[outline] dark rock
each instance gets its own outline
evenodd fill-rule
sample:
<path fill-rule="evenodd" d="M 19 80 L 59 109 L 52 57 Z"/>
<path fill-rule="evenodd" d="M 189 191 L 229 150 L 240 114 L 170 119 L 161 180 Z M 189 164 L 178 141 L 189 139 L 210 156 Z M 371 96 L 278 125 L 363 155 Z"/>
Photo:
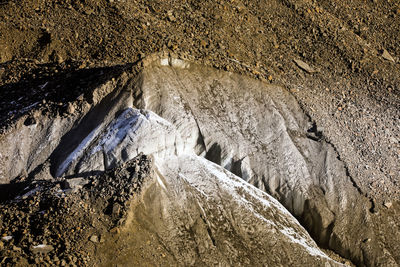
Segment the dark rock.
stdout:
<path fill-rule="evenodd" d="M 120 212 L 121 208 L 121 205 L 118 203 L 114 203 L 113 206 L 112 210 L 112 214 L 118 216 Z"/>
<path fill-rule="evenodd" d="M 63 187 L 66 189 L 70 189 L 73 191 L 79 190 L 80 189 L 89 182 L 87 179 L 81 178 L 71 178 L 73 179 L 68 179 L 63 182 Z"/>

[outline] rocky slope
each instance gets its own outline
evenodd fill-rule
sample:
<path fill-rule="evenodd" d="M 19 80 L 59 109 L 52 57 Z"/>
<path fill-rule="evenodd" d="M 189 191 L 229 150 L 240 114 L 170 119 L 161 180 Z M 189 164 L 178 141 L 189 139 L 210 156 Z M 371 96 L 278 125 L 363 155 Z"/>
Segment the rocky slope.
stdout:
<path fill-rule="evenodd" d="M 398 226 L 395 218 L 389 213 L 374 214 L 372 202 L 363 195 L 348 173 L 335 148 L 327 142 L 316 124 L 305 114 L 292 96 L 281 87 L 273 86 L 238 75 L 219 71 L 170 57 L 143 62 L 144 68 L 139 74 L 124 73 L 119 78 L 92 91 L 94 105 L 77 102 L 71 104 L 77 111 L 66 117 L 45 117 L 30 125 L 23 125 L 26 118 L 22 118 L 4 138 L 10 144 L 18 144 L 15 140 L 28 130 L 30 138 L 22 150 L 1 151 L 9 156 L 9 164 L 23 162 L 11 170 L 22 172 L 28 168 L 36 169 L 28 176 L 35 179 L 55 179 L 51 177 L 93 177 L 134 158 L 140 153 L 154 156 L 156 179 L 161 187 L 172 194 L 176 189 L 166 190 L 165 184 L 180 188 L 184 185 L 173 184 L 182 179 L 189 185 L 198 180 L 205 182 L 193 187 L 201 192 L 205 189 L 208 200 L 227 204 L 222 201 L 201 186 L 223 189 L 219 182 L 211 186 L 213 179 L 222 179 L 211 172 L 215 167 L 210 161 L 220 165 L 219 171 L 230 177 L 234 174 L 275 197 L 302 223 L 319 245 L 330 249 L 359 265 L 395 266 L 398 259 Z M 168 225 L 171 214 L 185 212 L 193 204 L 175 206 L 176 196 L 167 194 L 166 199 L 143 198 L 139 205 L 147 201 L 163 202 L 162 210 L 169 210 L 161 225 Z M 199 264 L 209 257 L 204 254 L 192 263 L 185 259 L 194 257 L 172 254 L 175 260 L 183 264 Z M 162 237 L 166 230 L 158 227 L 152 229 L 160 239 L 177 240 L 177 236 Z M 45 159 L 30 166 L 32 155 L 41 155 Z M 230 191 L 249 185 L 234 186 L 238 178 L 232 178 Z M 176 250 L 190 254 L 193 247 L 179 250 L 171 247 L 167 251 Z M 3 161 L 2 173 L 9 171 L 7 161 Z M 244 263 L 242 256 L 227 264 Z M 223 250 L 217 249 L 214 256 L 219 259 Z M 2 182 L 9 182 L 13 177 L 9 173 Z M 151 212 L 146 218 L 151 221 L 157 215 Z M 379 224 L 396 226 L 382 230 Z M 184 195 L 192 195 L 184 189 L 177 190 Z M 137 212 L 131 212 L 128 218 L 137 216 Z M 243 241 L 245 236 L 231 237 Z M 153 193 L 152 197 L 159 196 L 165 193 Z M 135 222 L 145 229 L 145 223 Z M 194 174 L 188 170 L 199 168 Z M 128 258 L 119 259 L 127 264 Z M 224 216 L 220 221 L 231 220 Z M 235 199 L 232 194 L 225 199 Z M 250 263 L 257 257 L 250 256 Z M 198 251 L 199 243 L 193 243 Z M 176 219 L 173 224 L 183 223 Z M 284 260 L 283 254 L 276 259 Z M 8 144 L 1 149 L 10 149 Z M 185 201 L 194 201 L 192 196 Z M 252 221 L 251 226 L 260 224 Z M 270 255 L 265 250 L 262 255 Z M 263 231 L 257 231 L 261 237 Z M 206 179 L 210 175 L 215 178 Z"/>
<path fill-rule="evenodd" d="M 254 266 L 273 265 L 286 265 L 341 266 L 327 257 L 310 238 L 308 234 L 282 205 L 271 197 L 250 185 L 221 167 L 195 155 L 185 155 L 177 157 L 172 156 L 162 162 L 156 160 L 154 179 L 142 195 L 131 208 L 128 217 L 127 223 L 121 231 L 121 235 L 129 235 L 124 242 L 127 246 L 124 253 L 114 255 L 107 259 L 105 265 L 115 261 L 129 266 L 133 262 L 139 262 L 140 254 L 128 245 L 133 244 L 139 244 L 144 241 L 135 236 L 135 228 L 146 229 L 147 233 L 157 233 L 157 243 L 163 247 L 158 253 L 165 253 L 164 258 L 169 258 L 170 265 L 191 266 L 207 266 L 220 265 L 227 266 L 250 265 Z M 153 264 L 158 265 L 151 257 L 150 260 Z M 129 253 L 137 255 L 128 257 Z"/>
<path fill-rule="evenodd" d="M 49 112 L 66 108 L 65 104 L 83 94 L 89 93 L 88 87 L 100 81 L 104 75 L 96 75 L 99 79 L 88 83 L 86 77 L 95 74 L 108 73 L 111 66 L 122 65 L 128 67 L 133 63 L 156 52 L 172 52 L 183 58 L 190 58 L 209 66 L 241 73 L 289 88 L 309 115 L 323 128 L 326 138 L 334 144 L 348 168 L 350 174 L 361 191 L 374 201 L 378 211 L 387 202 L 394 202 L 400 194 L 398 181 L 399 141 L 399 78 L 399 3 L 395 1 L 357 1 L 342 3 L 335 1 L 293 1 L 289 0 L 259 1 L 163 1 L 116 1 L 74 0 L 50 2 L 42 0 L 32 2 L 24 0 L 17 3 L 13 1 L 0 1 L 0 81 L 1 89 L 0 122 L 3 127 L 29 109 L 33 105 L 46 106 Z"/>
<path fill-rule="evenodd" d="M 134 157 L 140 148 L 164 158 L 173 151 L 200 156 L 219 165 L 278 199 L 300 222 L 320 246 L 331 249 L 358 265 L 399 265 L 399 163 L 400 158 L 399 37 L 399 3 L 395 1 L 354 1 L 350 2 L 289 0 L 259 1 L 74 1 L 24 1 L 0 1 L 0 198 L 6 215 L 2 216 L 1 234 L 8 236 L 18 231 L 17 237 L 1 246 L 2 264 L 16 260 L 20 241 L 24 259 L 50 262 L 46 257 L 31 255 L 30 240 L 21 241 L 20 234 L 30 228 L 30 220 L 17 224 L 19 216 L 39 213 L 43 217 L 42 211 L 29 206 L 32 197 L 35 204 L 45 190 L 11 204 L 10 200 L 34 190 L 40 182 L 48 189 L 60 183 L 63 190 L 68 189 L 61 180 L 74 177 L 70 185 L 88 180 L 105 180 L 105 187 L 118 188 L 107 179 L 101 179 L 104 169 L 115 167 L 124 174 L 122 163 Z M 134 137 L 133 129 L 123 125 L 127 122 L 120 114 L 125 111 L 131 125 L 136 125 L 136 110 L 141 108 L 140 115 L 161 118 L 158 126 L 145 125 L 156 132 L 167 122 L 170 131 L 162 141 L 153 132 L 151 145 L 133 145 L 124 136 Z M 153 245 L 138 245 L 134 259 L 145 254 L 151 265 L 164 258 L 172 259 L 168 253 L 156 254 Z M 63 218 L 70 223 L 69 218 L 81 213 L 79 201 L 86 193 L 79 191 L 71 195 L 72 212 Z M 65 249 L 64 261 L 83 264 L 88 257 Z M 89 250 L 98 247 L 98 243 L 88 242 L 90 235 L 100 235 L 89 231 L 85 237 L 71 238 Z M 135 222 L 142 239 L 154 241 L 154 232 L 146 232 L 145 224 Z M 125 248 L 126 242 L 117 234 L 108 247 Z M 96 214 L 108 221 L 109 209 L 104 215 L 104 204 L 95 205 Z M 103 233 L 112 228 L 112 217 L 105 228 L 95 225 Z M 67 211 L 58 203 L 52 210 Z M 109 189 L 110 198 L 118 190 Z M 53 254 L 61 253 L 55 244 Z M 219 72 L 215 69 L 227 70 L 232 73 Z M 108 141 L 113 135 L 115 144 Z M 259 83 L 248 77 L 263 81 Z"/>
<path fill-rule="evenodd" d="M 117 262 L 126 266 L 142 265 L 144 261 L 138 261 L 145 253 L 136 247 L 145 241 L 136 235 L 137 228 L 143 229 L 139 236 L 148 235 L 156 237 L 156 243 L 163 246 L 155 251 L 149 246 L 146 253 L 161 255 L 163 264 L 184 266 L 215 265 L 261 265 L 340 266 L 321 251 L 306 231 L 290 213 L 274 198 L 247 183 L 224 168 L 196 155 L 205 148 L 198 144 L 198 128 L 192 129 L 186 125 L 180 124 L 187 131 L 149 111 L 127 108 L 122 103 L 128 106 L 134 104 L 132 94 L 138 93 L 127 88 L 119 89 L 119 96 L 112 109 L 116 117 L 106 124 L 102 119 L 100 125 L 88 130 L 84 118 L 75 131 L 90 131 L 75 147 L 74 143 L 77 139 L 61 139 L 72 152 L 60 154 L 55 152 L 47 163 L 39 167 L 32 184 L 28 182 L 23 194 L 16 192 L 10 212 L 4 212 L 2 217 L 8 239 L 6 245 L 13 250 L 4 254 L 3 263 L 81 264 L 109 266 Z M 77 236 L 61 236 L 61 225 L 50 221 L 47 217 L 54 218 L 52 212 L 57 212 L 61 222 L 78 213 L 78 222 L 71 225 L 83 224 L 83 231 Z M 142 153 L 154 157 L 154 167 L 142 170 L 139 160 L 136 165 L 129 163 Z M 117 219 L 117 241 L 106 233 Z M 38 147 L 34 144 L 25 148 L 28 154 L 34 154 Z M 102 236 L 103 240 L 98 247 L 99 252 L 93 251 L 92 244 L 99 242 L 98 236 Z M 22 127 L 40 135 L 42 131 L 29 125 Z M 68 175 L 67 179 L 50 179 L 51 169 L 55 170 L 54 178 Z M 52 148 L 52 143 L 40 142 L 45 151 Z M 155 257 L 146 258 L 149 264 L 159 265 Z M 24 218 L 34 217 L 37 212 L 45 216 L 32 221 Z M 107 98 L 101 101 L 98 107 L 110 105 Z M 20 213 L 23 222 L 17 223 L 14 213 Z M 30 203 L 38 203 L 39 209 L 28 208 Z M 110 247 L 125 253 L 110 253 Z M 96 107 L 85 116 L 98 113 Z M 124 95 L 131 95 L 130 102 L 124 100 Z M 103 172 L 118 166 L 118 171 Z M 33 225 L 37 226 L 35 231 L 28 232 Z M 66 159 L 58 161 L 64 154 Z M 71 205 L 72 212 L 65 205 Z M 94 253 L 95 257 L 89 257 L 90 253 Z M 83 215 L 89 211 L 88 218 Z M 71 122 L 65 122 L 65 128 Z M 59 214 L 66 209 L 66 214 Z"/>

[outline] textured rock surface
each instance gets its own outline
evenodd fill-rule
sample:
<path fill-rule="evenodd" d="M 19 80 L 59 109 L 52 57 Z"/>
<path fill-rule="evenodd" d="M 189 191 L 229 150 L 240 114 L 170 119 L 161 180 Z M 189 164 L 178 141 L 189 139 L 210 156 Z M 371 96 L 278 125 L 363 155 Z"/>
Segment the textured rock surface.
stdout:
<path fill-rule="evenodd" d="M 133 158 L 142 152 L 154 156 L 157 165 L 161 170 L 160 175 L 176 175 L 171 173 L 179 170 L 182 158 L 200 156 L 211 161 L 275 197 L 301 222 L 320 245 L 329 248 L 360 265 L 373 265 L 394 266 L 400 260 L 396 217 L 378 215 L 371 212 L 375 206 L 360 191 L 351 178 L 333 146 L 326 142 L 320 130 L 303 112 L 293 97 L 281 87 L 273 86 L 241 76 L 195 65 L 181 60 L 167 58 L 156 62 L 145 62 L 145 70 L 136 77 L 124 77 L 116 90 L 99 96 L 92 108 L 84 117 L 73 122 L 74 127 L 64 136 L 50 157 L 51 174 L 55 176 L 94 175 Z M 379 224 L 394 225 L 383 232 L 379 231 Z M 168 164 L 176 164 L 177 169 L 167 168 Z M 186 159 L 187 164 L 198 164 Z"/>
<path fill-rule="evenodd" d="M 126 76 L 122 75 L 117 81 L 106 81 L 96 85 L 90 93 L 91 96 L 90 105 L 87 100 L 77 100 L 73 103 L 69 104 L 68 109 L 74 108 L 73 114 L 46 114 L 48 107 L 44 107 L 38 108 L 34 105 L 27 110 L 31 109 L 29 113 L 21 117 L 14 123 L 9 125 L 8 130 L 0 134 L 0 184 L 6 184 L 17 177 L 21 177 L 26 178 L 26 175 L 33 171 L 53 154 L 59 154 L 70 153 L 68 145 L 62 145 L 65 143 L 70 143 L 80 139 L 82 135 L 87 135 L 87 129 L 93 125 L 109 123 L 108 116 L 113 116 L 113 111 L 121 109 L 119 105 L 124 104 L 124 96 L 119 93 L 122 88 L 116 88 L 117 82 L 127 84 Z M 113 103 L 112 99 L 116 98 L 118 96 L 118 103 Z M 101 100 L 104 105 L 98 105 Z M 78 132 L 73 129 L 79 128 Z"/>
<path fill-rule="evenodd" d="M 62 137 L 72 126 L 73 121 L 81 114 L 76 113 L 72 118 L 40 118 L 34 124 L 28 125 L 24 125 L 22 120 L 7 134 L 3 136 L 0 141 L 0 184 L 7 183 L 14 178 L 20 175 L 24 176 L 46 160 L 50 155 L 52 151 L 56 148 Z"/>
<path fill-rule="evenodd" d="M 99 1 L 95 0 L 69 1 L 1 1 L 0 6 L 0 63 L 0 110 L 1 140 L 4 126 L 8 125 L 27 112 L 26 108 L 43 106 L 41 116 L 50 105 L 56 113 L 65 108 L 69 114 L 80 109 L 80 104 L 76 105 L 75 99 L 81 94 L 90 99 L 86 74 L 94 71 L 105 77 L 97 67 L 121 65 L 127 66 L 157 51 L 164 51 L 208 65 L 276 83 L 288 88 L 323 133 L 323 137 L 334 145 L 359 191 L 371 201 L 368 221 L 374 221 L 374 233 L 380 237 L 378 241 L 368 237 L 361 244 L 349 242 L 348 247 L 364 247 L 364 255 L 374 255 L 370 245 L 379 243 L 400 263 L 400 250 L 398 246 L 400 191 L 399 180 L 400 162 L 400 89 L 399 47 L 400 11 L 399 1 L 319 1 L 297 0 L 249 1 Z M 24 134 L 0 144 L 1 148 L 12 147 L 0 156 L 0 162 L 7 161 L 4 174 L 7 181 L 18 176 L 17 183 L 21 179 L 51 179 L 48 171 L 30 172 L 46 158 L 58 141 L 47 147 L 41 140 L 58 140 L 42 138 L 43 132 L 36 136 L 45 148 L 36 156 L 37 145 Z M 83 126 L 91 127 L 98 124 L 96 116 L 92 116 L 69 134 L 64 138 L 52 157 L 53 176 L 64 157 L 77 147 L 70 140 L 76 137 L 78 143 L 89 134 Z M 338 216 L 329 210 L 324 202 L 312 203 L 305 201 L 304 209 L 309 216 L 302 221 L 320 221 L 325 229 Z M 29 134 L 37 133 L 32 126 L 47 119 L 33 116 L 21 122 L 32 129 Z M 277 187 L 280 201 L 284 202 L 283 189 Z M 101 121 L 107 116 L 101 112 L 94 112 Z M 162 62 L 167 65 L 173 62 L 167 59 Z M 13 132 L 16 137 L 23 128 Z M 361 207 L 355 202 L 354 211 Z M 360 225 L 365 221 L 355 218 Z M 7 196 L 2 190 L 0 198 Z M 365 261 L 369 266 L 377 263 Z M 113 112 L 105 113 L 114 118 Z M 22 143 L 15 146 L 9 142 Z M 110 123 L 106 117 L 104 125 Z M 307 212 L 318 209 L 317 213 Z"/>
<path fill-rule="evenodd" d="M 160 158 L 167 158 L 172 155 L 182 154 L 185 149 L 185 144 L 175 128 L 172 124 L 151 112 L 128 108 L 121 113 L 104 131 L 99 133 L 98 136 L 91 134 L 89 138 L 85 138 L 81 144 L 63 161 L 57 171 L 57 175 L 68 174 L 82 174 L 90 172 L 100 172 L 114 167 L 125 161 L 134 158 L 137 154 L 142 153 Z"/>
<path fill-rule="evenodd" d="M 141 261 L 136 249 L 137 244 L 143 243 L 143 232 L 157 236 L 156 240 L 144 249 L 154 248 L 151 253 L 163 255 L 162 264 L 182 266 L 280 266 L 341 266 L 322 253 L 308 234 L 282 205 L 270 196 L 245 182 L 223 168 L 203 158 L 193 155 L 184 155 L 179 157 L 171 156 L 166 160 L 156 162 L 153 180 L 143 191 L 139 199 L 135 200 L 128 215 L 128 219 L 122 230 L 118 243 L 124 245 L 113 247 L 122 253 L 111 255 L 105 251 L 109 259 L 102 263 L 104 267 L 114 262 L 126 266 L 139 265 L 147 263 L 158 265 L 151 258 Z M 143 229 L 137 234 L 137 229 Z M 157 248 L 158 244 L 163 244 Z"/>
<path fill-rule="evenodd" d="M 360 192 L 346 172 L 345 167 L 332 146 L 324 141 L 323 137 L 316 126 L 312 124 L 291 95 L 281 88 L 252 80 L 245 77 L 195 66 L 189 67 L 185 68 L 152 67 L 146 69 L 143 75 L 142 98 L 136 104 L 140 107 L 153 110 L 162 117 L 174 123 L 184 136 L 197 130 L 204 146 L 205 157 L 217 163 L 277 198 L 285 207 L 299 218 L 319 242 L 359 264 L 371 264 L 395 265 L 398 258 L 398 246 L 395 241 L 399 234 L 395 229 L 389 234 L 397 237 L 388 242 L 374 230 L 376 218 L 370 212 L 371 204 Z M 388 218 L 388 223 L 395 223 L 392 218 Z M 370 239 L 374 242 L 363 242 Z"/>
<path fill-rule="evenodd" d="M 79 144 L 77 149 L 61 164 L 61 172 L 80 174 L 90 172 L 104 170 L 136 157 L 139 152 L 153 155 L 155 159 L 154 183 L 143 193 L 142 201 L 132 205 L 132 211 L 127 220 L 127 230 L 131 224 L 130 219 L 142 222 L 141 227 L 147 227 L 160 238 L 166 249 L 175 258 L 176 262 L 185 266 L 202 264 L 213 265 L 220 263 L 224 265 L 249 264 L 256 265 L 273 264 L 322 265 L 326 262 L 336 264 L 318 249 L 315 243 L 292 215 L 276 200 L 237 177 L 225 169 L 205 159 L 195 155 L 196 142 L 185 142 L 175 126 L 152 112 L 128 108 L 119 115 L 99 134 L 86 144 Z M 133 259 L 125 257 L 119 260 L 129 264 Z"/>

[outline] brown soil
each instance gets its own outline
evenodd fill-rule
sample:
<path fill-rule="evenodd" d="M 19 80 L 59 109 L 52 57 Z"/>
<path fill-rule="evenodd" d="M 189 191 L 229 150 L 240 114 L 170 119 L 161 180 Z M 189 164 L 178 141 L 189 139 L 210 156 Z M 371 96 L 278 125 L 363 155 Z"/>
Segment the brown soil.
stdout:
<path fill-rule="evenodd" d="M 117 168 L 111 170 L 102 175 L 86 177 L 88 183 L 82 188 L 74 188 L 74 190 L 65 185 L 67 180 L 47 181 L 40 180 L 28 183 L 21 182 L 3 186 L 2 191 L 17 192 L 16 188 L 20 187 L 18 195 L 6 196 L 13 201 L 0 201 L 0 223 L 1 227 L 0 252 L 0 266 L 25 266 L 29 265 L 42 266 L 93 266 L 93 262 L 100 259 L 93 257 L 97 248 L 103 246 L 110 248 L 113 243 L 115 234 L 119 232 L 117 227 L 121 225 L 129 208 L 129 204 L 138 194 L 146 178 L 149 174 L 151 162 L 144 156 L 139 156 Z M 34 246 L 51 244 L 51 251 L 36 251 Z M 12 237 L 8 240 L 3 238 Z"/>
<path fill-rule="evenodd" d="M 69 102 L 81 97 L 86 98 L 97 84 L 128 68 L 132 68 L 141 59 L 158 52 L 172 53 L 182 58 L 187 58 L 214 67 L 244 74 L 286 87 L 297 99 L 304 109 L 322 130 L 325 137 L 336 149 L 359 191 L 369 197 L 374 206 L 372 212 L 396 217 L 400 198 L 400 127 L 400 34 L 400 2 L 391 0 L 357 1 L 335 1 L 277 0 L 271 1 L 245 0 L 219 1 L 120 1 L 116 0 L 16 1 L 0 0 L 0 124 L 3 131 L 13 121 L 34 108 L 41 107 L 44 112 L 61 113 L 67 112 Z M 301 68 L 293 60 L 301 60 L 311 68 Z"/>

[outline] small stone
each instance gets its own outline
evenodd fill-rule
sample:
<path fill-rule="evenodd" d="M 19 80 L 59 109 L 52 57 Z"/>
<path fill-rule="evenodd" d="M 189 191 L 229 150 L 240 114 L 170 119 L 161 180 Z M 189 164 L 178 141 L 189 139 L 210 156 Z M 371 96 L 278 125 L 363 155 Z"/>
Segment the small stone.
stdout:
<path fill-rule="evenodd" d="M 384 205 L 385 207 L 390 208 L 392 207 L 392 202 L 385 202 Z"/>
<path fill-rule="evenodd" d="M 73 114 L 75 112 L 75 108 L 73 104 L 71 103 L 69 103 L 67 108 L 67 112 L 70 114 Z"/>
<path fill-rule="evenodd" d="M 77 99 L 79 101 L 83 101 L 84 99 L 84 94 L 82 94 L 78 96 Z"/>
<path fill-rule="evenodd" d="M 90 241 L 94 243 L 98 243 L 99 239 L 98 241 L 98 236 L 94 235 L 93 234 L 90 238 Z"/>
<path fill-rule="evenodd" d="M 110 230 L 110 233 L 115 234 L 119 234 L 120 232 L 119 228 L 117 227 L 113 228 Z"/>
<path fill-rule="evenodd" d="M 63 183 L 63 187 L 67 189 L 71 189 L 74 191 L 78 191 L 76 190 L 80 189 L 89 182 L 87 179 L 81 178 L 73 178 L 71 179 L 66 179 Z"/>
<path fill-rule="evenodd" d="M 167 12 L 167 14 L 169 21 L 174 22 L 176 21 L 175 15 L 174 17 L 172 10 L 171 12 L 171 10 Z"/>
<path fill-rule="evenodd" d="M 1 240 L 0 242 L 0 250 L 3 250 L 4 248 L 4 244 Z"/>
<path fill-rule="evenodd" d="M 87 15 L 92 15 L 94 11 L 94 10 L 89 8 L 89 9 L 84 10 L 84 13 Z"/>
<path fill-rule="evenodd" d="M 112 211 L 113 215 L 119 215 L 121 207 L 121 205 L 117 203 L 114 203 L 113 206 Z"/>
<path fill-rule="evenodd" d="M 315 73 L 315 70 L 306 63 L 304 61 L 297 59 L 292 60 L 295 62 L 297 66 L 301 68 L 303 70 L 310 74 Z"/>
<path fill-rule="evenodd" d="M 64 60 L 62 56 L 58 54 L 57 54 L 55 58 L 55 59 L 59 65 L 60 64 L 64 61 Z"/>
<path fill-rule="evenodd" d="M 382 57 L 387 60 L 390 61 L 395 62 L 394 58 L 392 57 L 386 49 L 383 49 Z"/>
<path fill-rule="evenodd" d="M 54 247 L 50 245 L 40 244 L 41 245 L 33 246 L 32 248 L 32 252 L 35 253 L 47 253 L 53 250 L 54 248 Z"/>
<path fill-rule="evenodd" d="M 2 239 L 4 241 L 9 241 L 14 237 L 10 236 L 3 236 Z"/>

